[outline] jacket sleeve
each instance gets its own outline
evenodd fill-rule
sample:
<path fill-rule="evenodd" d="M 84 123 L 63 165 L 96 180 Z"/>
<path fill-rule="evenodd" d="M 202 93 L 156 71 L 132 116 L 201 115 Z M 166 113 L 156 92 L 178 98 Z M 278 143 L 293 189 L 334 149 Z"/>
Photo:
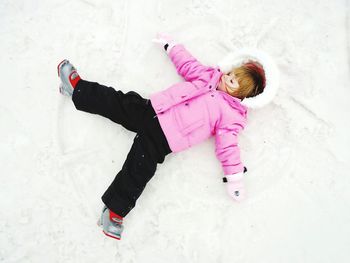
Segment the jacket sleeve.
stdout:
<path fill-rule="evenodd" d="M 234 123 L 227 125 L 223 126 L 216 129 L 215 140 L 215 144 L 216 148 L 215 152 L 218 159 L 221 163 L 223 169 L 224 175 L 229 175 L 244 172 L 244 167 L 241 162 L 240 155 L 240 150 L 238 144 L 238 136 L 239 132 L 243 129 L 243 126 L 238 123 Z"/>
<path fill-rule="evenodd" d="M 207 74 L 209 77 L 212 75 L 213 69 L 210 67 L 202 64 L 194 57 L 187 51 L 183 45 L 178 44 L 173 46 L 169 52 L 169 56 L 171 60 L 175 66 L 178 73 L 180 75 L 187 81 L 192 82 L 196 81 L 201 83 L 201 81 L 205 82 L 206 76 Z"/>

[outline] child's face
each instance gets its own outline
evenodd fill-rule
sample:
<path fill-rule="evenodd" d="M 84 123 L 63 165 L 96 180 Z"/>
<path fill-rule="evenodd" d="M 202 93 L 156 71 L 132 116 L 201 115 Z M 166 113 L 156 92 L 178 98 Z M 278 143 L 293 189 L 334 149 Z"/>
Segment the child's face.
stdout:
<path fill-rule="evenodd" d="M 239 88 L 239 85 L 238 80 L 235 75 L 233 71 L 228 74 L 224 74 L 221 78 L 221 81 L 218 88 L 219 88 L 219 90 L 229 93 L 231 96 L 233 92 Z"/>

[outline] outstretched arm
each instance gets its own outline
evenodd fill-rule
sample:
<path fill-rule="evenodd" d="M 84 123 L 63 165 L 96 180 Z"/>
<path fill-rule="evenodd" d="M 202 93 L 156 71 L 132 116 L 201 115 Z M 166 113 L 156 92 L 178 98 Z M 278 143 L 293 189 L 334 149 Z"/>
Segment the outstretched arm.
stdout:
<path fill-rule="evenodd" d="M 230 125 L 226 125 L 217 129 L 215 137 L 216 147 L 215 152 L 217 157 L 221 163 L 223 169 L 224 175 L 224 183 L 226 183 L 227 192 L 234 200 L 239 201 L 243 200 L 245 197 L 245 191 L 243 178 L 243 174 L 246 170 L 241 161 L 240 156 L 240 151 L 238 145 L 238 139 L 237 139 L 239 131 L 243 128 L 240 124 L 235 123 Z"/>
<path fill-rule="evenodd" d="M 193 56 L 192 56 L 188 50 L 186 50 L 184 46 L 175 42 L 169 35 L 162 34 L 158 34 L 157 38 L 153 41 L 162 44 L 164 48 L 167 52 L 171 60 L 174 64 L 179 75 L 180 75 L 187 81 L 191 82 L 198 81 L 200 82 L 203 78 L 203 74 L 212 74 L 213 68 L 206 66 L 201 63 Z"/>

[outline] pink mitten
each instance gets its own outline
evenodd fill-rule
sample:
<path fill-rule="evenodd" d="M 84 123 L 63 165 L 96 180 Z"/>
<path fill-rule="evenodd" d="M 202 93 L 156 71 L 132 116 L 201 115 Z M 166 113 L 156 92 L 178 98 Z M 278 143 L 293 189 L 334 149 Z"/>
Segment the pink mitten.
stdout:
<path fill-rule="evenodd" d="M 226 182 L 226 186 L 228 194 L 236 201 L 240 202 L 241 201 L 245 199 L 245 190 L 243 177 L 243 173 L 244 172 L 230 175 L 226 175 L 224 182 Z"/>

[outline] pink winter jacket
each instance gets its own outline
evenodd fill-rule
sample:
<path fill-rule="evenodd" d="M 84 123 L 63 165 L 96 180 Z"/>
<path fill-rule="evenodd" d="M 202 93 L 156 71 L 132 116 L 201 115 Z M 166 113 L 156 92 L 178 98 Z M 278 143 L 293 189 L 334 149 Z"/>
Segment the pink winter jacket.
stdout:
<path fill-rule="evenodd" d="M 215 136 L 216 154 L 222 165 L 224 174 L 227 175 L 243 172 L 244 167 L 240 159 L 240 153 L 237 141 L 238 134 L 244 127 L 246 123 L 247 113 L 247 108 L 241 104 L 239 99 L 235 98 L 224 92 L 217 89 L 222 73 L 219 68 L 214 68 L 203 65 L 196 59 L 181 45 L 176 45 L 170 50 L 169 55 L 178 72 L 186 81 L 175 84 L 164 90 L 151 95 L 150 98 L 151 103 L 158 117 L 160 125 L 167 139 L 169 146 L 173 152 L 178 152 L 188 148 L 205 140 L 212 136 Z"/>

